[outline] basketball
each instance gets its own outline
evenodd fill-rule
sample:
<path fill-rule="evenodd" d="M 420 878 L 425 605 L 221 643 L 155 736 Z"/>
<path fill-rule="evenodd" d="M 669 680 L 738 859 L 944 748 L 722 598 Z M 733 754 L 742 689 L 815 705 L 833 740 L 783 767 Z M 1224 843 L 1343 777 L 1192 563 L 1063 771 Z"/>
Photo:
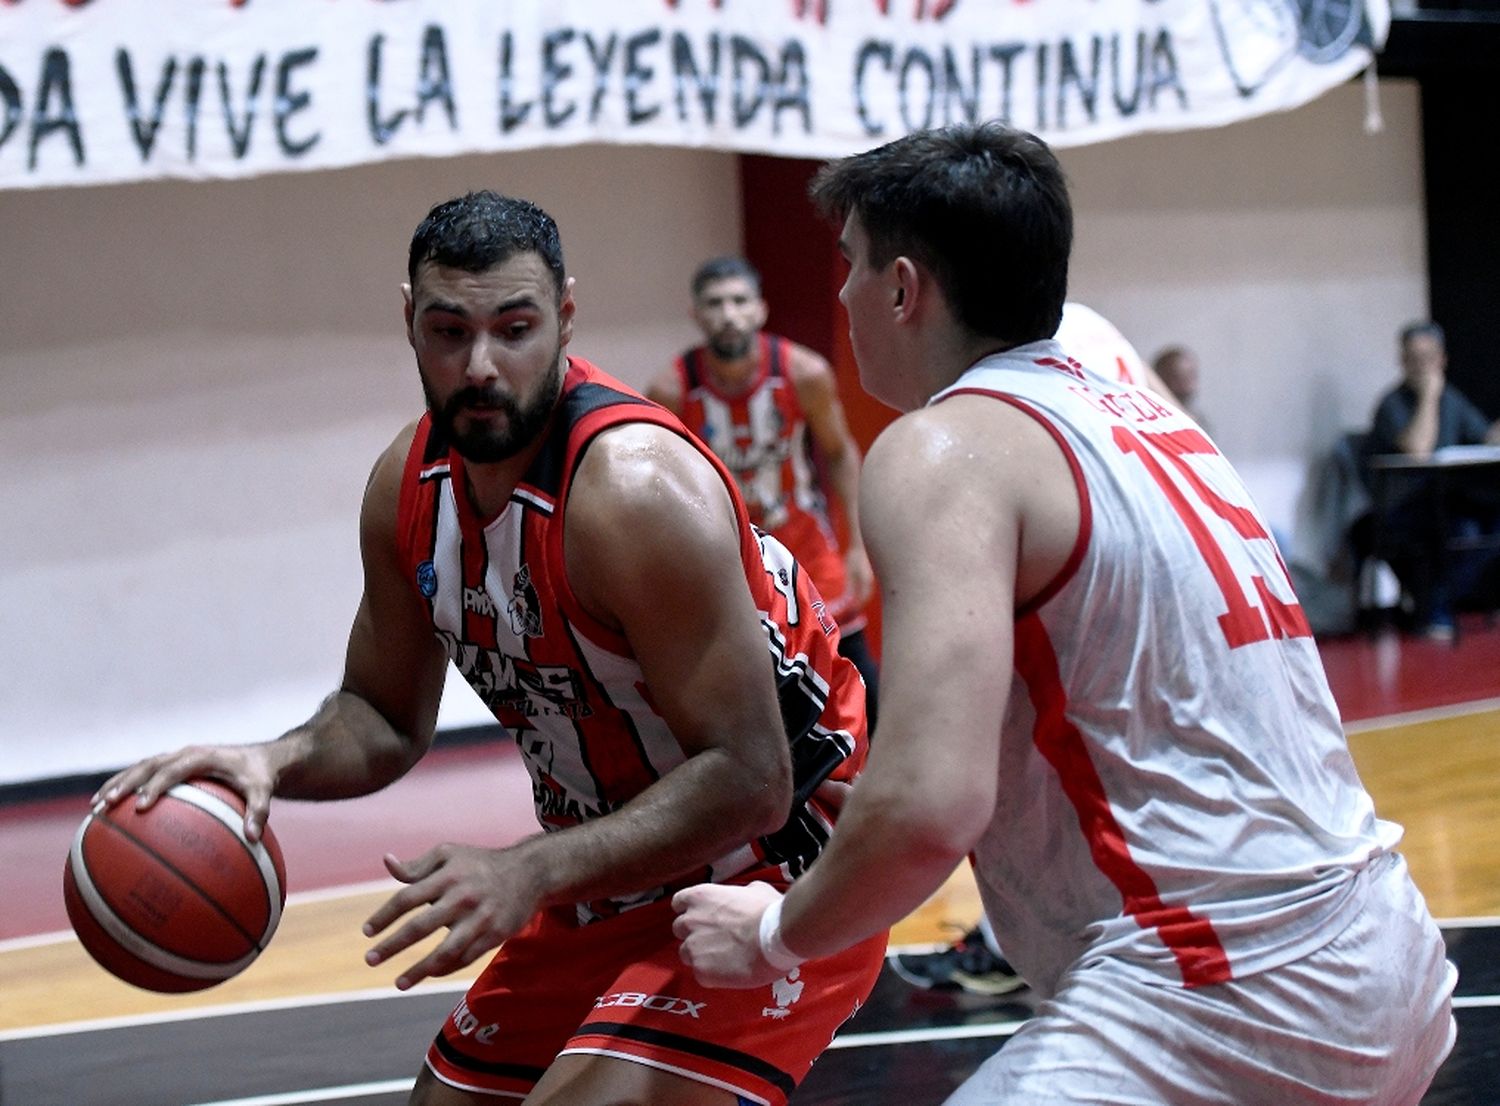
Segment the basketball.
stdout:
<path fill-rule="evenodd" d="M 285 868 L 280 848 L 268 825 L 255 845 L 243 836 L 244 801 L 230 787 L 201 778 L 174 786 L 146 811 L 137 811 L 131 796 L 91 812 L 75 835 L 63 873 L 66 910 L 76 935 L 93 959 L 121 980 L 154 992 L 181 993 L 209 988 L 243 971 L 267 945 L 279 922 L 285 900 Z"/>

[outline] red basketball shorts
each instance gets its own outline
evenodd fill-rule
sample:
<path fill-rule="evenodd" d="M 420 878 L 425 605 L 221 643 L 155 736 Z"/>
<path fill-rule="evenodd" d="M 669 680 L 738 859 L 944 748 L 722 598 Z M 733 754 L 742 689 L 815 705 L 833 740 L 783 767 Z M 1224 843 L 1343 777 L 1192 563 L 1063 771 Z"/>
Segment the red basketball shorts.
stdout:
<path fill-rule="evenodd" d="M 721 1088 L 767 1106 L 782 1106 L 838 1029 L 870 995 L 883 963 L 887 940 L 884 933 L 831 957 L 810 961 L 771 985 L 745 991 L 701 987 L 680 959 L 669 899 L 579 928 L 572 922 L 572 907 L 540 912 L 520 933 L 506 941 L 443 1026 L 429 1050 L 426 1064 L 442 1082 L 467 1090 L 522 1099 L 558 1054 L 591 1054 L 644 1064 Z"/>

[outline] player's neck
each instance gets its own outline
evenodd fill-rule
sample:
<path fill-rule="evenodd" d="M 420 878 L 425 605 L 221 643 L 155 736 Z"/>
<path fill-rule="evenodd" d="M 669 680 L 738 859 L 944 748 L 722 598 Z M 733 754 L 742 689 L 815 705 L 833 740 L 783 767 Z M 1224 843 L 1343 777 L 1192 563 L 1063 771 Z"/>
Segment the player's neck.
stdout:
<path fill-rule="evenodd" d="M 509 503 L 513 493 L 525 475 L 548 436 L 551 425 L 550 420 L 548 427 L 519 453 L 502 461 L 486 462 L 463 461 L 465 490 L 469 504 L 478 517 L 487 521 L 499 515 Z"/>
<path fill-rule="evenodd" d="M 934 331 L 930 335 L 923 352 L 911 361 L 918 366 L 920 389 L 923 393 L 923 402 L 957 382 L 967 371 L 986 358 L 1014 347 L 1004 342 L 955 329 L 947 331 Z"/>
<path fill-rule="evenodd" d="M 703 365 L 712 384 L 721 391 L 733 394 L 748 388 L 757 375 L 760 365 L 760 340 L 758 334 L 744 355 L 733 359 L 724 359 L 709 346 L 703 346 Z"/>

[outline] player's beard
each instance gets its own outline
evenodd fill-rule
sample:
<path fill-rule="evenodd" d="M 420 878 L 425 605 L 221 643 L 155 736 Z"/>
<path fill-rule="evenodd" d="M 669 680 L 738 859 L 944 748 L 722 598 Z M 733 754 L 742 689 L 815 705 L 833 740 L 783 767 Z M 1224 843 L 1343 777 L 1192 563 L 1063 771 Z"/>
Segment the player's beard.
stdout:
<path fill-rule="evenodd" d="M 755 336 L 755 332 L 746 333 L 735 330 L 727 330 L 718 333 L 711 337 L 708 344 L 710 349 L 719 359 L 729 362 L 737 361 L 745 357 L 750 353 Z"/>
<path fill-rule="evenodd" d="M 435 427 L 465 460 L 477 463 L 492 463 L 506 460 L 521 452 L 543 432 L 556 405 L 562 384 L 563 362 L 560 342 L 551 362 L 553 366 L 531 397 L 521 401 L 492 389 L 475 387 L 461 388 L 440 405 L 423 375 L 422 385 Z M 493 408 L 504 414 L 502 420 L 469 420 L 467 429 L 459 429 L 459 419 L 470 404 Z"/>

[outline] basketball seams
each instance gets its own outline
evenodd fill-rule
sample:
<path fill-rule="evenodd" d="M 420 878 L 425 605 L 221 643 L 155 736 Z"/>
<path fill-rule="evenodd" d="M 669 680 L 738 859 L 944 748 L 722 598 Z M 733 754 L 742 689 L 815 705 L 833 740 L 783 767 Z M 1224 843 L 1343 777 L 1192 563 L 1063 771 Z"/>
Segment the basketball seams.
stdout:
<path fill-rule="evenodd" d="M 81 825 L 70 848 L 69 867 L 74 884 L 90 915 L 112 940 L 128 953 L 149 966 L 193 979 L 224 980 L 243 970 L 260 952 L 259 946 L 245 956 L 230 962 L 206 962 L 183 957 L 161 948 L 136 933 L 112 908 L 94 883 L 83 855 L 84 841 L 90 827 L 96 824 L 112 827 L 141 848 L 146 847 L 131 835 L 127 834 L 111 821 L 92 813 Z"/>
<path fill-rule="evenodd" d="M 153 991 L 178 992 L 211 986 L 244 971 L 264 950 L 279 924 L 285 897 L 284 867 L 279 848 L 268 826 L 258 843 L 244 837 L 244 808 L 236 793 L 209 779 L 181 783 L 165 793 L 157 807 L 143 813 L 99 804 L 83 820 L 69 845 L 63 893 L 77 934 L 92 957 L 122 980 Z M 139 927 L 128 898 L 120 898 L 136 871 L 153 871 L 183 899 L 164 916 L 169 928 Z M 177 836 L 185 831 L 162 826 L 151 815 L 158 813 L 204 841 L 205 852 L 195 845 L 179 856 Z"/>
<path fill-rule="evenodd" d="M 246 937 L 262 951 L 279 925 L 284 891 L 279 873 L 269 852 L 263 842 L 252 843 L 245 838 L 243 832 L 243 813 L 216 795 L 190 783 L 182 783 L 171 788 L 167 795 L 195 806 L 216 818 L 227 827 L 260 871 L 268 902 L 267 920 L 263 931 L 258 937 L 247 933 Z M 164 858 L 163 863 L 170 867 Z"/>
<path fill-rule="evenodd" d="M 204 904 L 236 933 L 252 946 L 256 953 L 263 950 L 263 945 L 253 934 L 218 901 L 201 887 L 194 876 L 172 861 L 170 857 L 114 819 L 101 816 L 92 816 L 99 825 L 106 827 L 134 846 L 145 857 L 153 861 L 165 872 L 171 875 L 200 902 Z"/>

